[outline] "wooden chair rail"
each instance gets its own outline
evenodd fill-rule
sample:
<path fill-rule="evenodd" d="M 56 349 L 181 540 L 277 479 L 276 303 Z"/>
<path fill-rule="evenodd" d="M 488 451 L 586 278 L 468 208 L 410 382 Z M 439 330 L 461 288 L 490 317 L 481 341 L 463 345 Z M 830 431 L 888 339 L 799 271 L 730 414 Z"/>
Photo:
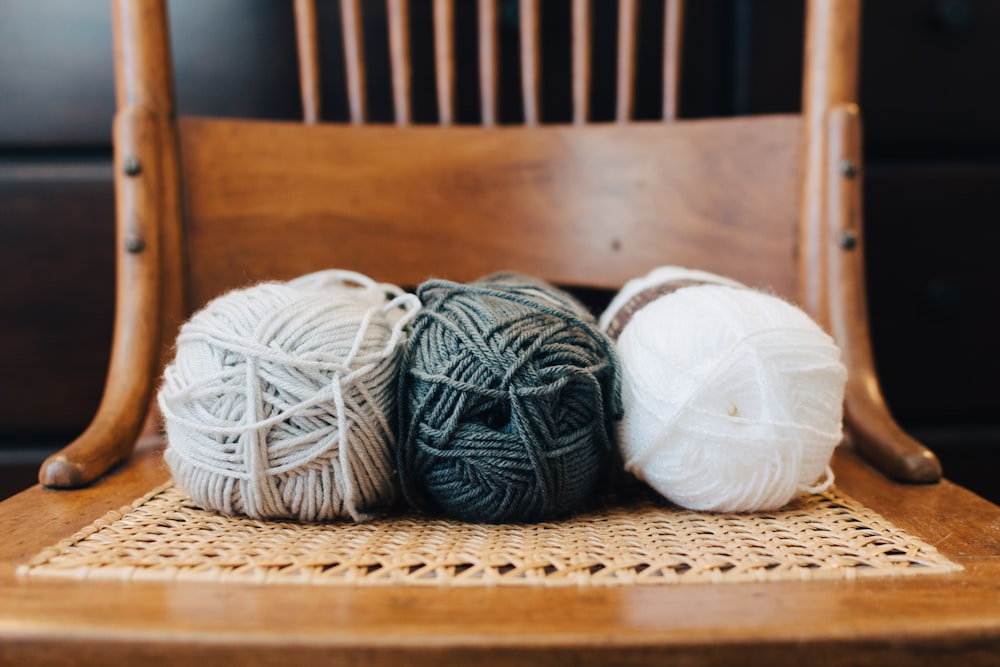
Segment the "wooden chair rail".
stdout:
<path fill-rule="evenodd" d="M 635 275 L 664 263 L 702 266 L 793 298 L 795 290 L 792 249 L 797 204 L 799 120 L 793 116 L 550 129 L 540 133 L 528 128 L 420 127 L 401 132 L 391 127 L 350 128 L 329 124 L 311 129 L 298 124 L 181 119 L 180 128 L 190 247 L 190 303 L 193 308 L 231 287 L 266 278 L 288 279 L 304 271 L 338 266 L 357 270 L 400 285 L 415 285 L 432 276 L 468 281 L 498 270 L 512 269 L 545 276 L 561 285 L 615 289 Z M 266 239 L 276 234 L 294 237 L 294 252 L 276 253 Z"/>

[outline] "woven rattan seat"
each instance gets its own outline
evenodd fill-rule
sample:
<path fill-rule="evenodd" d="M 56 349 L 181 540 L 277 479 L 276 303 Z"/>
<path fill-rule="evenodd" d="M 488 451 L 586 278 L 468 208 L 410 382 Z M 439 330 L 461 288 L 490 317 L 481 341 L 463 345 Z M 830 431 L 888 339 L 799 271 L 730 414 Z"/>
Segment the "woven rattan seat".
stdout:
<path fill-rule="evenodd" d="M 307 524 L 225 517 L 200 509 L 172 482 L 103 517 L 61 543 L 43 551 L 21 571 L 23 576 L 154 581 L 201 581 L 243 583 L 342 585 L 501 586 L 620 586 L 763 581 L 797 581 L 947 573 L 962 569 L 931 547 L 835 489 L 801 498 L 776 513 L 716 514 L 684 510 L 649 497 L 617 504 L 563 521 L 522 525 L 474 524 L 402 514 L 367 523 Z"/>

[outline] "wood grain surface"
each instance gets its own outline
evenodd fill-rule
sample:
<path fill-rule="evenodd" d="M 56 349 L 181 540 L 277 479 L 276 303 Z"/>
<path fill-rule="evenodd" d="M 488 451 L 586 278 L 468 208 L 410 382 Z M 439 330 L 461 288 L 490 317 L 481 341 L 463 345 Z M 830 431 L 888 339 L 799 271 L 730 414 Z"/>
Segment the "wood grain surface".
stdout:
<path fill-rule="evenodd" d="M 498 270 L 515 269 L 568 285 L 617 289 L 629 279 L 662 264 L 697 265 L 794 298 L 796 281 L 795 240 L 799 174 L 799 120 L 789 115 L 752 118 L 560 128 L 409 127 L 405 132 L 384 125 L 359 128 L 185 118 L 180 121 L 182 168 L 185 181 L 193 308 L 227 289 L 261 279 L 288 279 L 309 270 L 337 267 L 355 269 L 399 285 L 414 285 L 433 275 L 467 281 Z"/>

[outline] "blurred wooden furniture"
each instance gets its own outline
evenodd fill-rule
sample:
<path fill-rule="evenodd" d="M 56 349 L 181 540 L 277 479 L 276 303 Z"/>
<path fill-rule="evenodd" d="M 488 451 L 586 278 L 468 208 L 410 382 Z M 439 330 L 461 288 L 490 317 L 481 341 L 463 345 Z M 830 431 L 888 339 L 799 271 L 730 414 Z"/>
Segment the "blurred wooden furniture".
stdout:
<path fill-rule="evenodd" d="M 871 360 L 864 295 L 860 117 L 855 98 L 860 1 L 809 0 L 802 115 L 675 121 L 682 2 L 665 0 L 662 122 L 632 123 L 636 2 L 619 2 L 616 123 L 588 125 L 590 2 L 573 0 L 573 125 L 543 125 L 539 107 L 539 2 L 520 1 L 522 126 L 499 125 L 497 114 L 497 2 L 480 0 L 478 44 L 481 126 L 454 125 L 453 3 L 434 1 L 434 44 L 439 126 L 411 123 L 408 1 L 388 0 L 386 8 L 396 126 L 366 125 L 362 11 L 372 5 L 354 0 L 340 2 L 351 124 L 321 123 L 315 6 L 310 0 L 295 0 L 304 123 L 176 117 L 164 0 L 114 0 L 118 112 L 115 119 L 118 285 L 114 348 L 104 400 L 89 430 L 44 465 L 39 486 L 0 505 L 0 524 L 8 537 L 0 551 L 0 658 L 17 664 L 58 663 L 70 654 L 81 663 L 212 661 L 258 664 L 331 657 L 375 664 L 453 660 L 503 664 L 543 658 L 566 662 L 821 664 L 918 664 L 943 653 L 969 664 L 990 664 L 1000 650 L 1000 509 L 946 482 L 909 486 L 890 481 L 937 482 L 941 471 L 933 455 L 898 428 L 883 402 Z M 848 493 L 926 539 L 967 568 L 963 574 L 906 580 L 557 591 L 272 588 L 218 585 L 24 581 L 15 575 L 16 566 L 41 549 L 164 480 L 159 437 L 150 429 L 133 455 L 160 369 L 180 321 L 213 296 L 250 280 L 290 278 L 318 268 L 347 267 L 399 285 L 413 285 L 434 274 L 464 281 L 501 268 L 516 268 L 567 286 L 611 290 L 654 266 L 670 263 L 696 266 L 769 288 L 800 303 L 840 341 L 851 373 L 846 406 L 848 442 L 836 459 L 837 483 Z M 878 474 L 857 458 L 858 451 L 886 474 Z"/>

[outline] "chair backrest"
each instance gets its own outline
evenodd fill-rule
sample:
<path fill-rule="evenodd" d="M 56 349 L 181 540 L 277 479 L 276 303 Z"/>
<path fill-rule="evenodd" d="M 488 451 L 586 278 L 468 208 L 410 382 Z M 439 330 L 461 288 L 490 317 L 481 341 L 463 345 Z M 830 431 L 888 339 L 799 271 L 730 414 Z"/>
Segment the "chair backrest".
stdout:
<path fill-rule="evenodd" d="M 801 182 L 801 121 L 794 116 L 683 122 L 632 122 L 638 2 L 618 2 L 615 123 L 589 124 L 591 25 L 589 0 L 572 2 L 572 125 L 541 125 L 541 7 L 537 0 L 519 2 L 519 77 L 523 124 L 499 126 L 498 0 L 482 0 L 477 6 L 479 126 L 455 126 L 455 33 L 453 0 L 434 0 L 432 34 L 438 124 L 414 125 L 412 115 L 409 1 L 340 2 L 341 35 L 318 35 L 315 2 L 295 0 L 304 124 L 182 118 L 178 126 L 187 310 L 234 285 L 265 278 L 289 278 L 304 271 L 338 265 L 411 286 L 432 275 L 467 280 L 498 269 L 519 269 L 564 285 L 616 288 L 638 273 L 664 263 L 694 264 L 796 297 L 796 248 Z M 386 32 L 395 125 L 367 125 L 363 18 L 367 10 Z M 320 37 L 341 41 L 350 120 L 345 124 L 321 123 Z M 663 42 L 663 118 L 676 118 L 682 8 L 680 0 L 666 0 Z M 275 238 L 287 239 L 288 248 L 275 248 Z"/>
<path fill-rule="evenodd" d="M 116 340 L 105 399 L 93 426 L 72 447 L 100 440 L 121 440 L 99 464 L 76 465 L 64 452 L 49 463 L 41 478 L 51 485 L 75 485 L 128 450 L 160 368 L 178 325 L 191 311 L 227 289 L 264 279 L 285 279 L 330 266 L 355 270 L 384 281 L 410 287 L 432 276 L 466 281 L 500 269 L 520 270 L 564 286 L 615 289 L 630 278 L 662 264 L 686 265 L 720 273 L 797 301 L 856 353 L 854 375 L 871 375 L 860 260 L 841 254 L 860 238 L 857 178 L 842 163 L 860 165 L 860 134 L 855 104 L 859 0 L 808 0 L 802 114 L 676 121 L 683 10 L 682 0 L 663 0 L 662 121 L 633 120 L 637 0 L 618 0 L 615 121 L 588 123 L 593 30 L 588 0 L 571 0 L 571 123 L 544 124 L 540 110 L 540 1 L 522 0 L 518 3 L 519 71 L 523 124 L 501 124 L 498 113 L 498 0 L 480 0 L 476 6 L 479 125 L 456 125 L 454 0 L 434 0 L 432 36 L 437 124 L 412 123 L 409 0 L 339 2 L 348 122 L 322 122 L 319 33 L 314 0 L 294 0 L 304 118 L 303 123 L 176 117 L 164 0 L 114 0 L 118 104 L 115 132 L 120 253 Z M 395 124 L 367 124 L 363 18 L 368 10 L 385 19 Z M 874 401 L 884 413 L 876 385 Z"/>

